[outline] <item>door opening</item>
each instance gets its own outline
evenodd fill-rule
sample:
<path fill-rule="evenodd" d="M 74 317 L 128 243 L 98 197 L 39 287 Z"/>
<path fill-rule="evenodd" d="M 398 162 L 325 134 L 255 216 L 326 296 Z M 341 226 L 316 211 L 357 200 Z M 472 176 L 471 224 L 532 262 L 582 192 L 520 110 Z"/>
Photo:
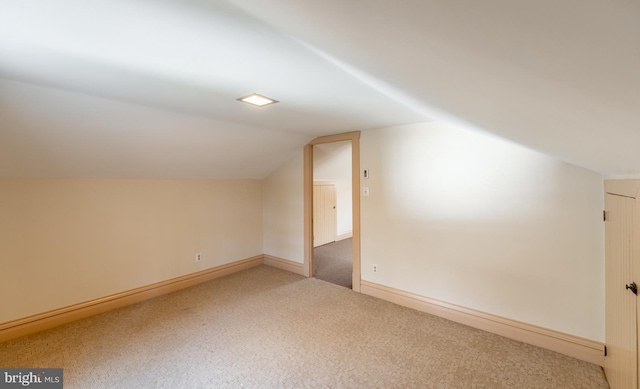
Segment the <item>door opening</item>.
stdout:
<path fill-rule="evenodd" d="M 350 141 L 337 142 L 315 145 L 313 156 L 313 215 L 314 277 L 335 284 L 351 289 L 353 281 L 352 238 L 353 229 L 352 224 L 352 149 Z"/>
<path fill-rule="evenodd" d="M 323 181 L 334 184 L 337 193 L 336 198 L 336 229 L 335 241 L 350 240 L 351 268 L 351 286 L 354 291 L 360 292 L 360 204 L 359 189 L 360 185 L 359 164 L 360 155 L 359 150 L 359 132 L 347 133 L 316 138 L 305 147 L 304 152 L 304 209 L 305 229 L 304 233 L 305 245 L 305 256 L 304 260 L 305 272 L 306 276 L 314 276 L 314 235 L 322 234 L 320 230 L 314 233 L 314 220 L 318 221 L 319 215 L 314 216 L 314 209 L 315 199 L 320 193 L 314 196 L 314 178 L 321 178 L 321 176 L 316 177 L 314 173 L 314 151 L 318 154 L 322 154 L 324 144 L 327 148 L 331 148 L 330 144 L 335 144 L 339 142 L 344 142 L 350 145 L 351 151 L 351 159 L 350 174 L 332 179 L 319 179 L 318 182 Z M 341 180 L 350 181 L 350 191 L 347 195 L 351 200 L 351 210 L 342 208 L 340 198 L 340 189 L 336 183 Z M 346 227 L 348 219 L 350 219 L 351 231 Z M 321 173 L 322 168 L 316 169 Z"/>

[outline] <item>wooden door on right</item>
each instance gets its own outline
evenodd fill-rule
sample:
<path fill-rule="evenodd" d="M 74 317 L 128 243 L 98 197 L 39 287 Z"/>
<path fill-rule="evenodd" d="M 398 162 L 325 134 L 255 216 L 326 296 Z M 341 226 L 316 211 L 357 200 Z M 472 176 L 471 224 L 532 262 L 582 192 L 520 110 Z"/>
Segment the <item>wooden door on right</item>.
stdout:
<path fill-rule="evenodd" d="M 607 193 L 605 200 L 605 309 L 605 340 L 608 354 L 605 358 L 605 372 L 610 385 L 611 389 L 621 389 L 638 388 L 638 359 L 637 352 L 638 348 L 637 329 L 637 296 L 634 292 L 633 268 L 634 264 L 634 237 L 635 199 L 630 197 Z"/>

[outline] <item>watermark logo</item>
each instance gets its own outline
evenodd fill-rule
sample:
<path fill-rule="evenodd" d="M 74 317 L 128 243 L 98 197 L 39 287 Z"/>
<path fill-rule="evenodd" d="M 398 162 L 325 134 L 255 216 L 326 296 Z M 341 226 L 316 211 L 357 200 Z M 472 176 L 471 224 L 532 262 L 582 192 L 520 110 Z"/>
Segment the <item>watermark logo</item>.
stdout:
<path fill-rule="evenodd" d="M 30 387 L 28 388 L 45 389 L 63 389 L 63 369 L 59 368 L 51 368 L 47 369 L 0 369 L 0 389 L 21 388 Z"/>

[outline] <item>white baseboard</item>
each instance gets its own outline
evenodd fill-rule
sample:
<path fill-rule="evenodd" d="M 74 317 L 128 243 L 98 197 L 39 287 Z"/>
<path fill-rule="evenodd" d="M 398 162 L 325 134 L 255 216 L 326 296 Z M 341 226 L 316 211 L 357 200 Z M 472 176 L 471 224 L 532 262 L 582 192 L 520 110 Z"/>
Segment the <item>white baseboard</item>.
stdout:
<path fill-rule="evenodd" d="M 263 256 L 260 255 L 209 269 L 119 293 L 89 301 L 65 307 L 7 322 L 0 323 L 0 342 L 35 333 L 74 321 L 119 308 L 202 283 L 263 264 Z"/>
<path fill-rule="evenodd" d="M 265 254 L 264 256 L 264 264 L 270 266 L 305 276 L 304 268 L 304 264 L 273 256 Z"/>
<path fill-rule="evenodd" d="M 353 234 L 353 232 L 351 231 L 346 233 L 340 234 L 339 233 L 336 237 L 336 241 L 339 241 L 344 240 L 350 238 L 352 238 Z"/>
<path fill-rule="evenodd" d="M 603 366 L 604 362 L 604 344 L 602 343 L 530 324 L 509 319 L 433 299 L 363 280 L 361 284 L 361 292 L 375 297 L 463 324 L 512 339 L 547 349 L 598 365 Z"/>

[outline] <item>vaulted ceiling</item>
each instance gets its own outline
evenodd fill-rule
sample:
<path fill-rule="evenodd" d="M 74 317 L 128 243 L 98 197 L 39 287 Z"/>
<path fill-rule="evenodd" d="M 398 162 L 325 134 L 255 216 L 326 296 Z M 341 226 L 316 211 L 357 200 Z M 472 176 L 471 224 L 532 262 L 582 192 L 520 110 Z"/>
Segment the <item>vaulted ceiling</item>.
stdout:
<path fill-rule="evenodd" d="M 441 0 L 268 0 L 91 0 L 0 0 L 0 177 L 253 178 L 264 177 L 315 136 L 432 120 L 447 120 L 469 128 L 494 134 L 602 174 L 640 174 L 640 10 L 637 0 L 543 0 L 514 2 L 510 0 L 459 1 Z M 235 100 L 256 91 L 281 102 L 258 109 Z"/>

